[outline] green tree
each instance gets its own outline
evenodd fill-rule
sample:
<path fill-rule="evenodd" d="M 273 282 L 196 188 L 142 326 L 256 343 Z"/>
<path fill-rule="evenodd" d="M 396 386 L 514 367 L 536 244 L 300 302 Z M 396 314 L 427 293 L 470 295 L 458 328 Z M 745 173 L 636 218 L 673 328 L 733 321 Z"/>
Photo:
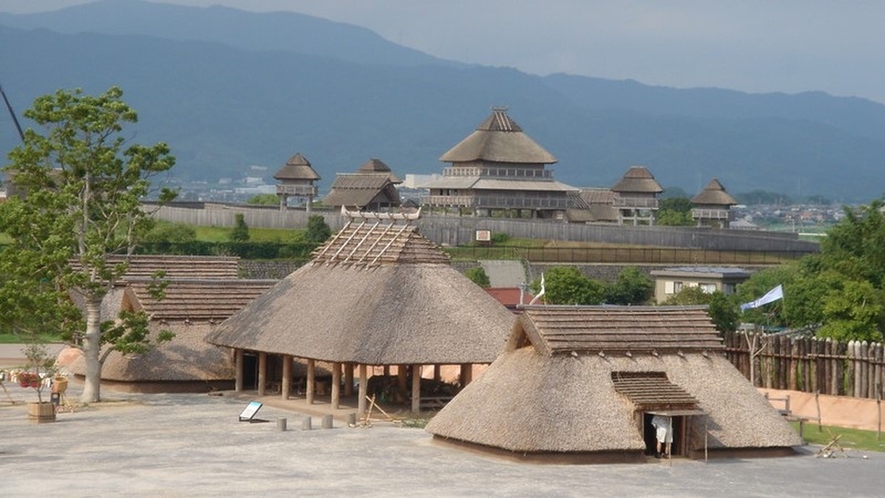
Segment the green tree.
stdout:
<path fill-rule="evenodd" d="M 626 267 L 620 271 L 615 281 L 606 288 L 605 297 L 605 302 L 610 304 L 627 305 L 633 304 L 635 305 L 647 303 L 652 296 L 654 291 L 654 284 L 652 280 L 635 267 Z"/>
<path fill-rule="evenodd" d="M 244 218 L 244 214 L 240 213 L 235 213 L 235 224 L 229 236 L 230 240 L 236 242 L 247 242 L 250 238 L 249 229 Z"/>
<path fill-rule="evenodd" d="M 689 197 L 670 197 L 661 199 L 659 207 L 656 217 L 656 224 L 663 226 L 691 226 L 695 223 L 691 215 L 692 205 Z"/>
<path fill-rule="evenodd" d="M 576 267 L 553 267 L 544 274 L 545 290 L 544 301 L 550 304 L 583 305 L 590 305 L 601 304 L 605 298 L 606 286 L 601 282 L 585 277 Z M 540 290 L 540 281 L 535 281 L 531 286 L 536 296 Z"/>
<path fill-rule="evenodd" d="M 174 159 L 165 143 L 146 146 L 137 144 L 127 145 L 122 132 L 124 123 L 136 123 L 138 114 L 122 100 L 122 90 L 113 87 L 98 96 L 85 96 L 81 90 L 65 91 L 39 97 L 23 115 L 43 128 L 43 134 L 28 128 L 22 144 L 9 153 L 10 163 L 4 169 L 25 193 L 20 197 L 13 197 L 0 206 L 0 222 L 13 241 L 4 253 L 4 264 L 0 272 L 6 288 L 9 283 L 20 284 L 18 296 L 6 294 L 0 311 L 21 317 L 28 312 L 47 316 L 52 324 L 71 334 L 72 344 L 81 344 L 87 367 L 82 399 L 86 403 L 100 401 L 100 380 L 103 361 L 112 349 L 127 353 L 140 352 L 151 346 L 142 322 L 123 320 L 131 328 L 106 336 L 102 332 L 112 329 L 111 320 L 103 321 L 101 305 L 104 296 L 127 271 L 127 259 L 152 225 L 151 214 L 144 211 L 141 201 L 151 193 L 150 177 L 169 170 L 174 164 Z M 68 294 L 74 294 L 83 305 L 84 312 L 77 317 L 68 303 Z M 173 199 L 176 193 L 162 188 L 157 195 L 160 206 Z M 25 317 L 20 322 L 34 324 L 34 319 Z M 158 340 L 170 339 L 167 334 L 161 334 Z"/>
<path fill-rule="evenodd" d="M 740 321 L 739 307 L 735 299 L 718 291 L 708 293 L 698 286 L 683 287 L 680 291 L 669 298 L 662 304 L 667 305 L 708 305 L 708 314 L 718 330 L 722 332 L 732 332 L 736 330 Z"/>
<path fill-rule="evenodd" d="M 305 238 L 308 242 L 319 245 L 326 241 L 331 235 L 332 231 L 322 215 L 311 215 L 308 219 L 307 232 L 306 230 Z"/>
<path fill-rule="evenodd" d="M 491 283 L 489 278 L 482 266 L 478 266 L 469 269 L 463 274 L 469 279 L 481 287 L 486 288 L 490 287 Z"/>
<path fill-rule="evenodd" d="M 275 194 L 256 194 L 251 197 L 247 200 L 247 204 L 253 205 L 274 206 L 278 206 L 280 203 L 280 198 Z"/>

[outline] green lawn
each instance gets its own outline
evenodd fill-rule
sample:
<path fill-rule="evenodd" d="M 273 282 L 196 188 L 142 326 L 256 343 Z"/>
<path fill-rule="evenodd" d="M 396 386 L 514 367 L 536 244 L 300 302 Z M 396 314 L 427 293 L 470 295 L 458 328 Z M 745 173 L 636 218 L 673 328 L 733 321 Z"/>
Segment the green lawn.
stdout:
<path fill-rule="evenodd" d="M 804 438 L 807 443 L 825 446 L 832 441 L 835 436 L 839 436 L 837 443 L 846 450 L 850 449 L 855 450 L 885 452 L 885 433 L 878 440 L 876 431 L 870 431 L 830 426 L 823 426 L 819 429 L 817 425 L 812 423 L 806 423 L 804 429 Z M 794 428 L 798 433 L 799 427 L 798 422 L 791 422 Z M 835 455 L 839 455 L 838 450 Z"/>
<path fill-rule="evenodd" d="M 251 228 L 250 226 L 249 231 L 250 241 L 259 242 L 288 242 L 302 235 L 306 231 L 302 229 L 285 229 Z M 230 240 L 231 228 L 195 226 L 197 240 L 207 242 L 226 242 Z"/>

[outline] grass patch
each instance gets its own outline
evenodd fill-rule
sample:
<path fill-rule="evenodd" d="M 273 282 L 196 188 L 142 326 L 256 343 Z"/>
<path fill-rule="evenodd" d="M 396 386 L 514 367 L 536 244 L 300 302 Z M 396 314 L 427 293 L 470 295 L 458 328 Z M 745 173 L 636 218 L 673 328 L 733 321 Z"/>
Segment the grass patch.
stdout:
<path fill-rule="evenodd" d="M 877 432 L 864 430 L 831 426 L 824 426 L 819 430 L 815 424 L 806 423 L 804 429 L 803 435 L 806 442 L 810 444 L 820 445 L 824 446 L 830 443 L 834 436 L 840 435 L 838 442 L 845 450 L 852 449 L 867 451 L 885 452 L 885 434 L 881 439 L 877 439 Z M 791 424 L 798 434 L 799 426 L 798 422 L 791 422 Z"/>

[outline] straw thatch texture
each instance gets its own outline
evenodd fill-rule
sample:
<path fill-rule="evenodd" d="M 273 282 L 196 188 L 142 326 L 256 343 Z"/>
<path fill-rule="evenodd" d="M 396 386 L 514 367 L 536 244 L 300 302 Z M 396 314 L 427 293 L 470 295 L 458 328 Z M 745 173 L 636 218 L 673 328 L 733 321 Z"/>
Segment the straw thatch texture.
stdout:
<path fill-rule="evenodd" d="M 129 259 L 129 266 L 123 280 L 151 278 L 156 271 L 163 271 L 165 279 L 237 279 L 239 270 L 238 257 L 211 256 L 138 255 L 131 255 Z M 110 255 L 107 260 L 113 265 L 125 261 L 123 256 Z M 75 260 L 70 263 L 75 269 L 80 267 Z"/>
<path fill-rule="evenodd" d="M 654 353 L 722 350 L 724 345 L 704 306 L 528 306 L 521 317 L 519 324 L 527 337 L 523 340 L 518 333 L 514 335 L 509 346 L 512 350 L 528 340 L 539 350 L 547 354 L 561 354 L 573 352 L 639 352 Z"/>
<path fill-rule="evenodd" d="M 351 220 L 332 238 L 313 253 L 312 264 L 335 264 L 365 266 L 399 263 L 408 264 L 420 263 L 449 264 L 449 258 L 430 241 L 419 234 L 416 227 L 412 225 L 398 225 L 389 221 L 385 223 L 367 220 L 355 221 Z"/>
<path fill-rule="evenodd" d="M 695 329 L 695 333 L 680 336 L 685 343 L 678 349 L 670 347 L 672 334 L 642 308 L 621 307 L 624 316 L 613 320 L 621 324 L 613 327 L 600 320 L 579 328 L 571 325 L 583 310 L 587 319 L 599 316 L 601 307 L 572 308 L 552 306 L 545 314 L 537 307 L 529 307 L 515 324 L 506 350 L 479 379 L 467 385 L 426 427 L 435 436 L 507 451 L 533 453 L 556 452 L 642 452 L 646 447 L 640 427 L 634 420 L 634 413 L 652 410 L 703 410 L 703 415 L 690 417 L 689 450 L 703 449 L 706 430 L 710 449 L 783 448 L 801 444 L 801 440 L 779 414 L 720 353 L 709 354 L 708 328 L 695 322 L 696 308 L 661 307 L 665 317 L 673 320 L 672 329 Z M 605 351 L 595 346 L 585 349 L 562 349 L 551 331 L 566 328 L 574 335 L 594 336 L 595 327 L 614 329 L 622 346 L 610 347 L 615 341 L 607 341 Z M 615 385 L 622 378 L 642 379 L 639 383 Z M 583 341 L 572 337 L 569 342 L 595 344 L 595 338 Z M 629 314 L 638 316 L 633 325 L 626 323 Z M 627 337 L 630 329 L 642 340 Z M 645 341 L 656 347 L 639 347 Z M 656 386 L 658 391 L 642 389 Z"/>
<path fill-rule="evenodd" d="M 644 166 L 632 166 L 611 190 L 620 193 L 647 193 L 657 194 L 663 192 L 663 188 L 654 178 L 650 171 Z"/>
<path fill-rule="evenodd" d="M 691 203 L 695 205 L 712 206 L 732 206 L 739 203 L 727 192 L 722 184 L 714 177 L 700 193 L 691 199 Z"/>
<path fill-rule="evenodd" d="M 273 178 L 277 180 L 294 180 L 313 181 L 321 179 L 320 175 L 313 169 L 311 164 L 301 153 L 297 153 L 288 160 L 283 167 L 274 174 Z"/>
<path fill-rule="evenodd" d="M 338 174 L 327 196 L 323 199 L 323 203 L 330 206 L 369 207 L 380 203 L 385 204 L 400 205 L 400 199 L 393 182 L 388 174 L 382 173 L 353 173 L 349 174 Z"/>
<path fill-rule="evenodd" d="M 488 162 L 530 164 L 551 164 L 556 163 L 557 159 L 523 132 L 519 125 L 508 116 L 505 109 L 493 109 L 492 114 L 472 133 L 440 157 L 440 161 L 455 163 L 482 161 Z"/>
<path fill-rule="evenodd" d="M 165 297 L 160 300 L 154 299 L 150 293 L 151 282 L 142 280 L 130 282 L 125 293 L 123 306 L 136 311 L 142 310 L 149 314 L 152 320 L 166 321 L 185 320 L 219 323 L 241 309 L 259 295 L 273 286 L 277 280 L 248 280 L 244 279 L 226 280 L 177 280 L 169 281 L 164 291 Z"/>
<path fill-rule="evenodd" d="M 352 362 L 372 365 L 489 363 L 501 352 L 513 320 L 512 313 L 448 264 L 389 264 L 367 269 L 358 266 L 314 264 L 300 268 L 222 324 L 206 340 L 218 345 L 334 362 Z"/>
<path fill-rule="evenodd" d="M 519 452 L 567 452 L 642 451 L 645 446 L 640 430 L 633 421 L 633 413 L 637 408 L 629 398 L 615 391 L 611 372 L 664 372 L 669 380 L 694 398 L 705 415 L 692 417 L 689 447 L 693 450 L 703 449 L 705 424 L 709 433 L 708 444 L 711 449 L 789 447 L 801 444 L 801 440 L 777 412 L 726 359 L 718 355 L 705 358 L 699 354 L 620 357 L 589 355 L 545 356 L 528 347 L 506 353 L 496 360 L 480 378 L 471 383 L 428 423 L 426 430 L 437 436 Z"/>

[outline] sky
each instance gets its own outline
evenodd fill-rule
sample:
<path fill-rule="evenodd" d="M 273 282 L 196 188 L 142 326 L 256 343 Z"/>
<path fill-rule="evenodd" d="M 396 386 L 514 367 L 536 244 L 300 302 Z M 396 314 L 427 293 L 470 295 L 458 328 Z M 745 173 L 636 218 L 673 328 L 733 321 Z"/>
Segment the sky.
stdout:
<path fill-rule="evenodd" d="M 540 75 L 558 72 L 611 79 L 632 79 L 647 84 L 681 88 L 718 87 L 753 93 L 823 91 L 838 96 L 858 96 L 885 104 L 885 2 L 878 0 L 488 0 L 164 0 L 168 3 L 196 6 L 221 5 L 258 12 L 287 10 L 366 27 L 391 41 L 442 58 L 491 66 L 510 67 Z M 50 10 L 82 3 L 88 0 L 2 0 L 0 11 L 20 13 Z"/>

